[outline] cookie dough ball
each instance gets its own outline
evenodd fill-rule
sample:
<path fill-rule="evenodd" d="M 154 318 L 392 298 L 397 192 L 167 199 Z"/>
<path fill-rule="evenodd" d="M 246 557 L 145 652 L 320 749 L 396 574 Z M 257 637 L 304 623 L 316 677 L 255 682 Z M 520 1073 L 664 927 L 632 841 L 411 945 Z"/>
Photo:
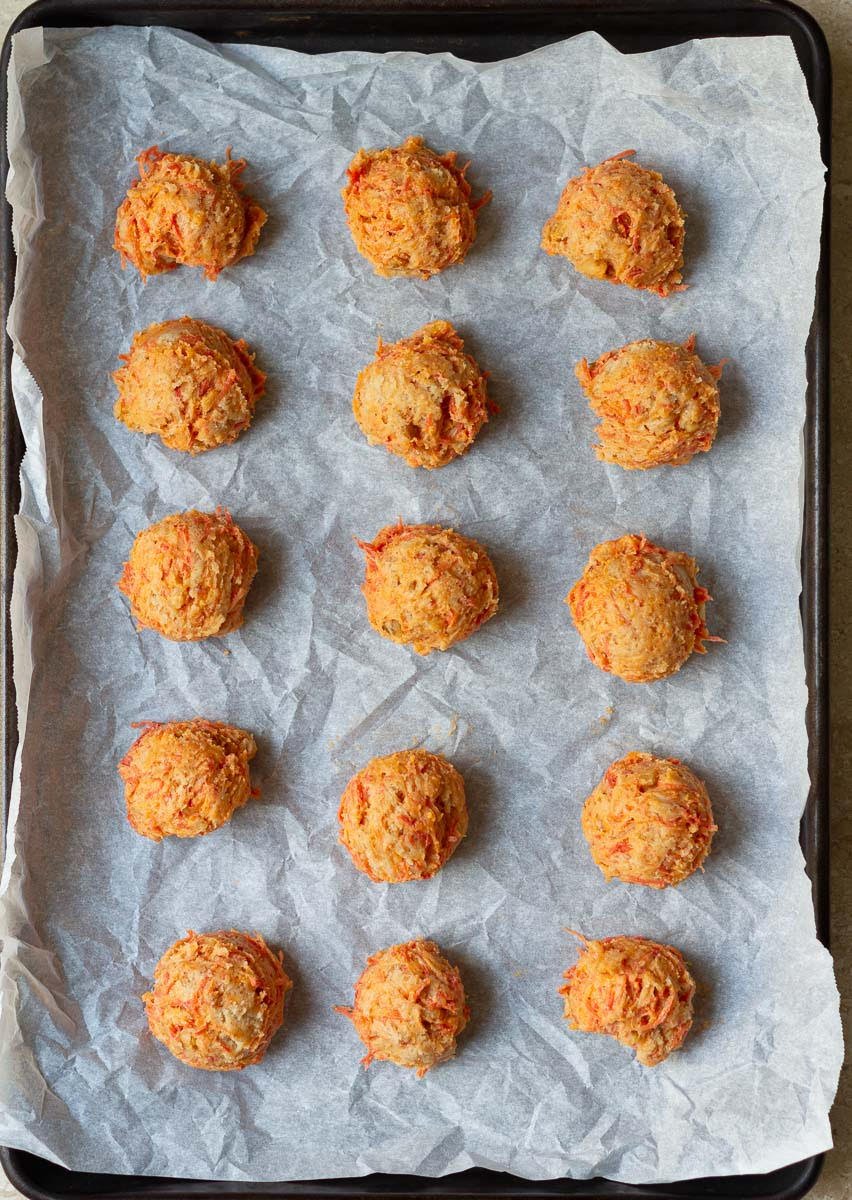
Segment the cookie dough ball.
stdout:
<path fill-rule="evenodd" d="M 137 535 L 118 584 L 119 589 L 129 598 L 132 612 L 140 627 L 153 629 L 171 641 L 193 641 L 229 633 L 240 627 L 243 620 L 243 606 L 256 571 L 257 548 L 234 522 L 228 512 L 220 509 L 213 515 L 192 510 L 167 517 Z"/>
<path fill-rule="evenodd" d="M 566 598 L 576 627 L 585 644 L 589 658 L 599 668 L 632 683 L 651 682 L 676 673 L 693 652 L 704 653 L 703 641 L 721 641 L 709 635 L 705 622 L 705 604 L 711 596 L 697 584 L 698 566 L 690 556 L 654 545 L 643 536 L 630 534 L 594 547 L 583 575 Z"/>
<path fill-rule="evenodd" d="M 634 1050 L 638 1061 L 645 1066 L 657 1066 L 682 1045 L 692 1025 L 695 984 L 680 952 L 672 947 L 639 937 L 617 936 L 596 941 L 583 940 L 583 949 L 577 963 L 565 973 L 566 982 L 559 992 L 565 998 L 564 1015 L 573 1030 L 610 1035 Z"/>
<path fill-rule="evenodd" d="M 601 443 L 595 448 L 598 459 L 630 469 L 646 469 L 666 465 L 677 466 L 687 464 L 696 453 L 709 450 L 715 438 L 720 414 L 718 382 L 723 364 L 708 367 L 694 352 L 695 337 L 691 336 L 683 345 L 648 339 L 634 342 L 607 353 L 591 364 L 583 358 L 574 370 L 593 412 L 602 420 L 596 431 Z"/>
<path fill-rule="evenodd" d="M 641 752 L 631 752 L 611 765 L 598 785 L 585 802 L 581 819 L 582 829 L 594 861 L 608 881 L 614 879 L 661 889 L 677 885 L 701 867 L 710 850 L 716 827 L 706 788 L 690 769 L 675 759 L 668 759 Z"/>
<path fill-rule="evenodd" d="M 250 425 L 257 400 L 263 395 L 266 375 L 254 366 L 254 357 L 244 340 L 233 341 L 224 331 L 192 318 L 186 317 L 153 325 L 134 335 L 129 354 L 120 356 L 125 365 L 112 374 L 120 394 L 114 408 L 115 416 L 133 431 L 159 435 L 166 447 L 194 454 L 231 443 Z"/>
<path fill-rule="evenodd" d="M 249 766 L 256 753 L 256 743 L 251 734 L 232 726 L 198 718 L 193 720 L 164 723 L 149 723 L 119 764 L 118 771 L 124 783 L 128 820 L 137 833 L 158 842 L 165 836 L 190 837 L 203 835 L 222 826 L 252 795 Z"/>
<path fill-rule="evenodd" d="M 545 223 L 541 245 L 548 254 L 564 256 L 583 275 L 667 296 L 681 284 L 685 217 L 672 191 L 659 174 L 628 160 L 632 150 L 605 160 L 567 183 L 553 216 Z"/>
<path fill-rule="evenodd" d="M 422 749 L 412 749 L 374 759 L 351 779 L 343 794 L 339 810 L 340 840 L 349 852 L 356 866 L 374 881 L 394 883 L 431 878 L 448 860 L 467 831 L 468 819 L 463 778 L 454 766 L 441 756 Z"/>
<path fill-rule="evenodd" d="M 488 418 L 486 378 L 472 357 L 463 352 L 464 343 L 449 321 L 435 321 L 423 327 L 410 337 L 389 345 L 379 341 L 376 359 L 359 373 L 353 400 L 354 416 L 371 445 L 382 445 L 414 467 L 439 468 L 466 452 Z"/>
<path fill-rule="evenodd" d="M 493 566 L 485 551 L 478 543 L 451 530 L 435 525 L 404 525 L 400 523 L 381 530 L 372 543 L 358 543 L 367 558 L 363 588 L 370 624 L 383 636 L 394 642 L 408 644 L 419 654 L 425 655 L 436 649 L 444 650 L 468 637 L 496 613 L 498 605 L 498 586 Z"/>
<path fill-rule="evenodd" d="M 238 1070 L 262 1060 L 272 1038 L 282 1024 L 286 992 L 293 986 L 282 966 L 282 956 L 271 951 L 261 936 L 231 930 L 207 934 L 190 933 L 167 950 L 155 968 L 153 989 L 142 997 L 152 1035 L 186 1065 L 205 1070 Z"/>
<path fill-rule="evenodd" d="M 245 160 L 231 160 L 229 156 L 222 165 L 184 154 L 162 153 L 155 145 L 137 156 L 140 178 L 131 185 L 117 213 L 114 246 L 121 253 L 122 265 L 129 261 L 144 278 L 171 270 L 180 265 L 202 268 L 209 280 L 215 280 L 221 270 L 254 253 L 261 229 L 268 216 L 261 207 L 243 192 L 238 177 L 246 165 Z"/>
<path fill-rule="evenodd" d="M 342 193 L 347 219 L 356 248 L 373 266 L 377 276 L 411 276 L 426 279 L 463 260 L 476 237 L 476 213 L 490 198 L 490 193 L 472 202 L 471 189 L 465 177 L 466 167 L 457 169 L 455 152 L 437 155 L 418 137 L 409 137 L 401 146 L 377 150 L 360 149 L 347 170 L 348 182 Z"/>
<path fill-rule="evenodd" d="M 387 1061 L 415 1070 L 419 1078 L 433 1067 L 452 1058 L 456 1051 L 456 1040 L 470 1017 L 459 971 L 448 962 L 433 941 L 416 940 L 380 951 L 368 959 L 367 966 L 356 984 L 354 1007 L 336 1009 L 350 1018 L 368 1051 L 362 1062 L 367 1066 L 374 1060 Z"/>

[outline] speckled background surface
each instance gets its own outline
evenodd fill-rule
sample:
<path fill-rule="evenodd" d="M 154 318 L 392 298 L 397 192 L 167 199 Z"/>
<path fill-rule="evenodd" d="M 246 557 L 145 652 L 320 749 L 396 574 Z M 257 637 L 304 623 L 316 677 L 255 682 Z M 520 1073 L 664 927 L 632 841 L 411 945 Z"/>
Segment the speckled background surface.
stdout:
<path fill-rule="evenodd" d="M 832 714 L 832 939 L 845 1023 L 852 995 L 852 809 L 846 778 L 852 773 L 852 658 L 847 649 L 847 639 L 852 633 L 852 618 L 847 617 L 846 594 L 852 585 L 852 472 L 847 464 L 852 440 L 852 348 L 847 331 L 852 307 L 852 59 L 852 0 L 799 0 L 822 24 L 830 45 L 834 74 L 834 117 L 832 207 L 832 319 L 833 323 L 831 455 L 832 463 L 832 616 L 831 639 Z M 822 1177 L 812 1195 L 815 1200 L 852 1200 L 852 1077 L 845 1068 L 832 1118 L 836 1148 L 828 1157 Z M 9 23 L 26 5 L 19 0 L 0 0 L 0 28 L 4 34 Z M 0 1200 L 19 1195 L 0 1175 Z"/>

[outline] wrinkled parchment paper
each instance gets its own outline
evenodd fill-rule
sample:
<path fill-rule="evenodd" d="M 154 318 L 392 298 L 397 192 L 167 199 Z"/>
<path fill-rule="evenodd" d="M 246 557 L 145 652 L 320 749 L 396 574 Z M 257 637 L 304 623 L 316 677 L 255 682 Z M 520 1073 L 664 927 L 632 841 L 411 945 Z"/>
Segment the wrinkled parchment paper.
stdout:
<path fill-rule="evenodd" d="M 16 675 L 23 730 L 2 895 L 1 1140 L 82 1169 L 260 1181 L 398 1171 L 437 1176 L 478 1164 L 533 1178 L 604 1175 L 633 1182 L 771 1169 L 826 1148 L 842 1045 L 830 958 L 818 942 L 796 833 L 807 790 L 803 656 L 797 607 L 805 340 L 811 318 L 823 184 L 815 122 L 791 45 L 784 39 L 708 41 L 626 58 L 591 33 L 508 62 L 483 65 L 415 54 L 305 56 L 279 49 L 219 48 L 162 28 L 19 34 L 12 64 L 10 195 L 20 259 L 10 329 L 16 345 L 15 398 L 27 441 L 14 608 Z M 234 1075 L 192 1073 L 150 1039 L 139 1000 L 160 954 L 185 929 L 256 928 L 282 949 L 295 982 L 286 1027 L 262 1065 Z M 631 687 L 591 667 L 561 601 L 595 543 L 630 529 L 696 555 L 713 597 L 708 624 L 727 640 L 665 683 Z M 252 429 L 234 446 L 190 460 L 117 424 L 109 373 L 136 328 L 188 312 L 249 338 L 270 381 Z M 395 143 L 414 131 L 470 160 L 474 190 L 494 189 L 468 262 L 427 283 L 375 278 L 349 241 L 337 189 L 357 147 Z M 726 357 L 721 430 L 715 449 L 683 469 L 628 474 L 594 460 L 592 419 L 572 375 L 572 363 L 637 337 L 683 338 L 694 330 L 706 361 Z M 271 213 L 258 254 L 211 283 L 185 268 L 143 285 L 111 249 L 114 211 L 134 173 L 133 156 L 152 142 L 176 151 L 248 157 L 245 183 Z M 670 179 L 688 214 L 686 291 L 666 301 L 583 279 L 537 249 L 540 231 L 568 175 L 628 146 Z M 365 443 L 350 414 L 353 380 L 381 335 L 392 340 L 439 316 L 453 320 L 486 370 L 499 410 L 467 457 L 440 472 L 418 472 Z M 603 882 L 579 833 L 579 806 L 610 761 L 634 747 L 683 757 L 708 782 L 721 829 L 705 873 L 664 894 Z M 354 543 L 397 518 L 453 524 L 489 547 L 502 585 L 500 615 L 455 651 L 422 660 L 369 629 L 361 596 L 362 558 Z M 176 645 L 135 628 L 115 583 L 135 532 L 174 510 L 226 504 L 262 551 L 244 629 L 223 641 Z M 357 874 L 336 839 L 336 802 L 349 775 L 371 757 L 417 743 L 449 755 L 466 776 L 471 834 L 434 881 L 386 887 Z M 233 721 L 257 733 L 259 798 L 209 838 L 152 845 L 126 824 L 116 762 L 133 740 L 132 721 L 198 715 Z M 592 936 L 635 932 L 678 944 L 700 980 L 696 1027 L 683 1052 L 648 1071 L 612 1040 L 569 1032 L 556 990 L 576 951 L 566 925 Z M 421 1080 L 383 1063 L 363 1071 L 360 1042 L 332 1006 L 346 1001 L 370 951 L 418 935 L 432 935 L 461 967 L 474 1013 L 456 1060 Z"/>

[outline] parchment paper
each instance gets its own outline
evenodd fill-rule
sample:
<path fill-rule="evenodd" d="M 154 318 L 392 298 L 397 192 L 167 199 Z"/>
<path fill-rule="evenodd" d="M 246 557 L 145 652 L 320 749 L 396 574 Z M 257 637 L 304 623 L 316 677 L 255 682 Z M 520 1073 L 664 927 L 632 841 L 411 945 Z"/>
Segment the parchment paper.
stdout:
<path fill-rule="evenodd" d="M 10 329 L 16 345 L 15 398 L 27 441 L 14 606 L 16 675 L 23 733 L 2 889 L 1 1141 L 82 1169 L 260 1181 L 398 1171 L 437 1176 L 477 1164 L 537 1178 L 602 1175 L 633 1182 L 771 1169 L 826 1148 L 842 1045 L 830 958 L 817 941 L 796 828 L 807 792 L 804 671 L 798 610 L 805 340 L 811 318 L 823 183 L 815 121 L 791 44 L 785 39 L 707 41 L 625 58 L 591 33 L 509 62 L 481 65 L 408 53 L 309 57 L 279 49 L 219 48 L 162 28 L 22 33 L 15 41 L 11 80 L 9 192 L 20 259 Z M 149 1038 L 140 1001 L 160 953 L 187 929 L 254 928 L 283 950 L 295 982 L 286 1027 L 262 1065 L 234 1075 L 192 1073 Z M 711 593 L 710 629 L 728 640 L 663 684 L 627 686 L 590 665 L 561 601 L 595 543 L 629 529 L 696 555 Z M 109 373 L 136 328 L 188 312 L 249 338 L 270 381 L 252 429 L 235 446 L 190 460 L 117 424 Z M 337 191 L 357 147 L 395 143 L 414 132 L 469 159 L 475 190 L 494 189 L 468 262 L 427 283 L 377 279 L 352 248 Z M 592 419 L 572 375 L 573 362 L 641 336 L 683 338 L 694 330 L 706 362 L 726 356 L 721 431 L 715 448 L 684 469 L 628 474 L 594 460 Z M 271 213 L 257 255 L 211 283 L 185 268 L 143 285 L 111 249 L 114 216 L 142 148 L 152 145 L 221 158 L 229 145 L 250 161 L 244 182 Z M 483 366 L 500 409 L 466 458 L 437 473 L 416 472 L 363 440 L 349 410 L 354 379 L 380 335 L 392 340 L 439 316 L 454 320 Z M 586 280 L 538 250 L 539 231 L 570 174 L 628 146 L 666 175 L 688 212 L 686 292 L 662 300 Z M 721 828 L 705 873 L 664 894 L 602 881 L 579 833 L 579 806 L 611 760 L 634 748 L 681 756 L 708 782 Z M 502 585 L 500 615 L 456 650 L 422 660 L 369 629 L 361 596 L 362 558 L 354 543 L 397 518 L 451 523 L 489 547 Z M 136 531 L 174 510 L 226 504 L 262 550 L 244 629 L 223 641 L 175 645 L 135 628 L 115 583 Z M 450 865 L 434 881 L 387 888 L 357 873 L 336 841 L 336 802 L 349 775 L 372 756 L 414 743 L 449 754 L 468 780 L 472 830 Z M 116 763 L 134 738 L 131 721 L 195 715 L 230 720 L 257 733 L 259 799 L 206 839 L 150 845 L 127 827 Z M 633 932 L 677 943 L 700 979 L 696 1028 L 685 1049 L 652 1071 L 611 1040 L 569 1032 L 555 990 L 576 952 L 566 925 L 594 936 Z M 332 1005 L 347 1002 L 369 952 L 416 935 L 432 935 L 461 967 L 474 1013 L 456 1059 L 421 1081 L 384 1063 L 362 1071 L 360 1042 Z"/>

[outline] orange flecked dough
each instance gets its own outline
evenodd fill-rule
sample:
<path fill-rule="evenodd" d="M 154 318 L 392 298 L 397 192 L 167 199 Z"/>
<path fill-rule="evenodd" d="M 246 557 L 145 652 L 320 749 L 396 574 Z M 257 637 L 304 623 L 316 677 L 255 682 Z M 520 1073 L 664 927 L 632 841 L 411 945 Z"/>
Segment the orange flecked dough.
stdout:
<path fill-rule="evenodd" d="M 191 1067 L 207 1070 L 238 1070 L 262 1060 L 272 1038 L 282 1024 L 286 994 L 292 984 L 282 965 L 282 954 L 272 952 L 260 935 L 225 930 L 202 935 L 192 932 L 172 945 L 163 955 L 155 968 L 153 989 L 142 997 L 151 1033 L 179 1060 Z"/>
<path fill-rule="evenodd" d="M 120 356 L 125 364 L 112 374 L 119 393 L 114 410 L 116 417 L 134 431 L 159 435 L 167 447 L 194 454 L 231 443 L 250 425 L 257 400 L 263 395 L 266 375 L 254 366 L 254 357 L 244 340 L 233 341 L 224 331 L 190 317 L 155 324 L 134 335 L 129 354 Z"/>
<path fill-rule="evenodd" d="M 396 883 L 430 878 L 446 863 L 467 831 L 468 817 L 463 778 L 454 766 L 441 756 L 422 749 L 412 749 L 373 759 L 349 781 L 339 806 L 340 840 L 349 852 L 356 866 L 374 881 Z"/>
<path fill-rule="evenodd" d="M 644 1066 L 657 1066 L 682 1045 L 692 1025 L 695 984 L 680 952 L 672 947 L 639 937 L 618 936 L 595 941 L 582 939 L 583 948 L 576 964 L 565 973 L 566 983 L 559 990 L 564 999 L 564 1015 L 573 1030 L 609 1035 L 635 1051 L 637 1060 Z"/>
<path fill-rule="evenodd" d="M 470 1017 L 460 973 L 446 959 L 433 941 L 415 940 L 382 950 L 369 958 L 365 969 L 356 984 L 354 1006 L 335 1009 L 351 1019 L 368 1052 L 362 1061 L 366 1067 L 374 1060 L 388 1061 L 415 1070 L 419 1078 L 433 1067 L 452 1058 L 456 1051 L 456 1040 Z"/>
<path fill-rule="evenodd" d="M 544 226 L 541 245 L 548 254 L 566 257 L 582 275 L 656 293 L 664 297 L 681 287 L 685 217 L 673 193 L 659 174 L 628 160 L 636 152 L 629 150 L 607 159 L 567 182 L 554 213 Z"/>
<path fill-rule="evenodd" d="M 251 734 L 229 725 L 196 718 L 192 720 L 164 723 L 146 722 L 144 730 L 119 764 L 118 771 L 124 783 L 128 820 L 136 833 L 159 842 L 164 836 L 191 837 L 203 835 L 224 825 L 252 794 L 248 762 L 256 755 L 256 743 Z"/>
<path fill-rule="evenodd" d="M 244 603 L 256 571 L 257 548 L 234 522 L 227 511 L 220 509 L 214 515 L 193 510 L 167 517 L 136 536 L 117 587 L 129 598 L 132 612 L 140 627 L 153 629 L 172 641 L 192 641 L 233 632 L 242 624 Z"/>
<path fill-rule="evenodd" d="M 347 170 L 348 182 L 342 193 L 347 220 L 357 250 L 372 264 L 377 276 L 411 276 L 426 279 L 463 260 L 476 237 L 476 213 L 490 198 L 490 192 L 475 202 L 471 200 L 471 189 L 465 177 L 466 166 L 458 169 L 454 152 L 438 156 L 418 137 L 409 137 L 402 145 L 378 150 L 359 150 Z"/>
<path fill-rule="evenodd" d="M 606 878 L 657 888 L 676 886 L 701 867 L 709 852 L 716 827 L 706 787 L 688 767 L 676 760 L 633 751 L 611 765 L 585 803 L 581 819 L 582 829 L 594 861 Z"/>
<path fill-rule="evenodd" d="M 596 430 L 601 443 L 595 448 L 598 459 L 630 469 L 646 469 L 664 465 L 678 466 L 688 463 L 696 453 L 709 450 L 715 438 L 720 414 L 718 381 L 723 364 L 708 366 L 694 353 L 695 335 L 682 344 L 644 339 L 610 351 L 591 364 L 583 358 L 574 370 L 592 409 L 602 421 Z"/>
<path fill-rule="evenodd" d="M 417 653 L 425 655 L 436 649 L 444 650 L 468 637 L 496 613 L 498 605 L 498 586 L 493 566 L 486 552 L 478 543 L 451 530 L 435 525 L 405 525 L 401 523 L 383 528 L 370 543 L 358 542 L 367 557 L 363 588 L 370 624 L 383 636 L 397 643 L 410 644 Z"/>
<path fill-rule="evenodd" d="M 413 467 L 440 468 L 467 451 L 488 417 L 486 379 L 473 358 L 464 352 L 464 342 L 449 322 L 441 320 L 429 323 L 409 337 L 388 345 L 379 340 L 376 359 L 359 373 L 352 402 L 355 418 L 371 445 L 382 445 Z"/>
<path fill-rule="evenodd" d="M 215 280 L 221 270 L 254 253 L 262 226 L 268 217 L 262 208 L 243 192 L 238 178 L 246 165 L 245 159 L 232 160 L 229 152 L 223 165 L 184 154 L 163 153 L 155 145 L 137 156 L 140 178 L 131 185 L 117 213 L 114 246 L 121 255 L 123 265 L 129 261 L 144 278 L 174 269 L 178 265 L 202 268 L 208 279 Z"/>
<path fill-rule="evenodd" d="M 641 535 L 629 534 L 594 547 L 582 577 L 572 588 L 566 600 L 575 625 L 586 646 L 588 656 L 595 665 L 631 683 L 656 681 L 677 672 L 693 652 L 704 653 L 703 641 L 722 641 L 709 635 L 705 622 L 705 605 L 711 596 L 697 584 L 698 565 L 690 556 L 658 547 Z"/>

